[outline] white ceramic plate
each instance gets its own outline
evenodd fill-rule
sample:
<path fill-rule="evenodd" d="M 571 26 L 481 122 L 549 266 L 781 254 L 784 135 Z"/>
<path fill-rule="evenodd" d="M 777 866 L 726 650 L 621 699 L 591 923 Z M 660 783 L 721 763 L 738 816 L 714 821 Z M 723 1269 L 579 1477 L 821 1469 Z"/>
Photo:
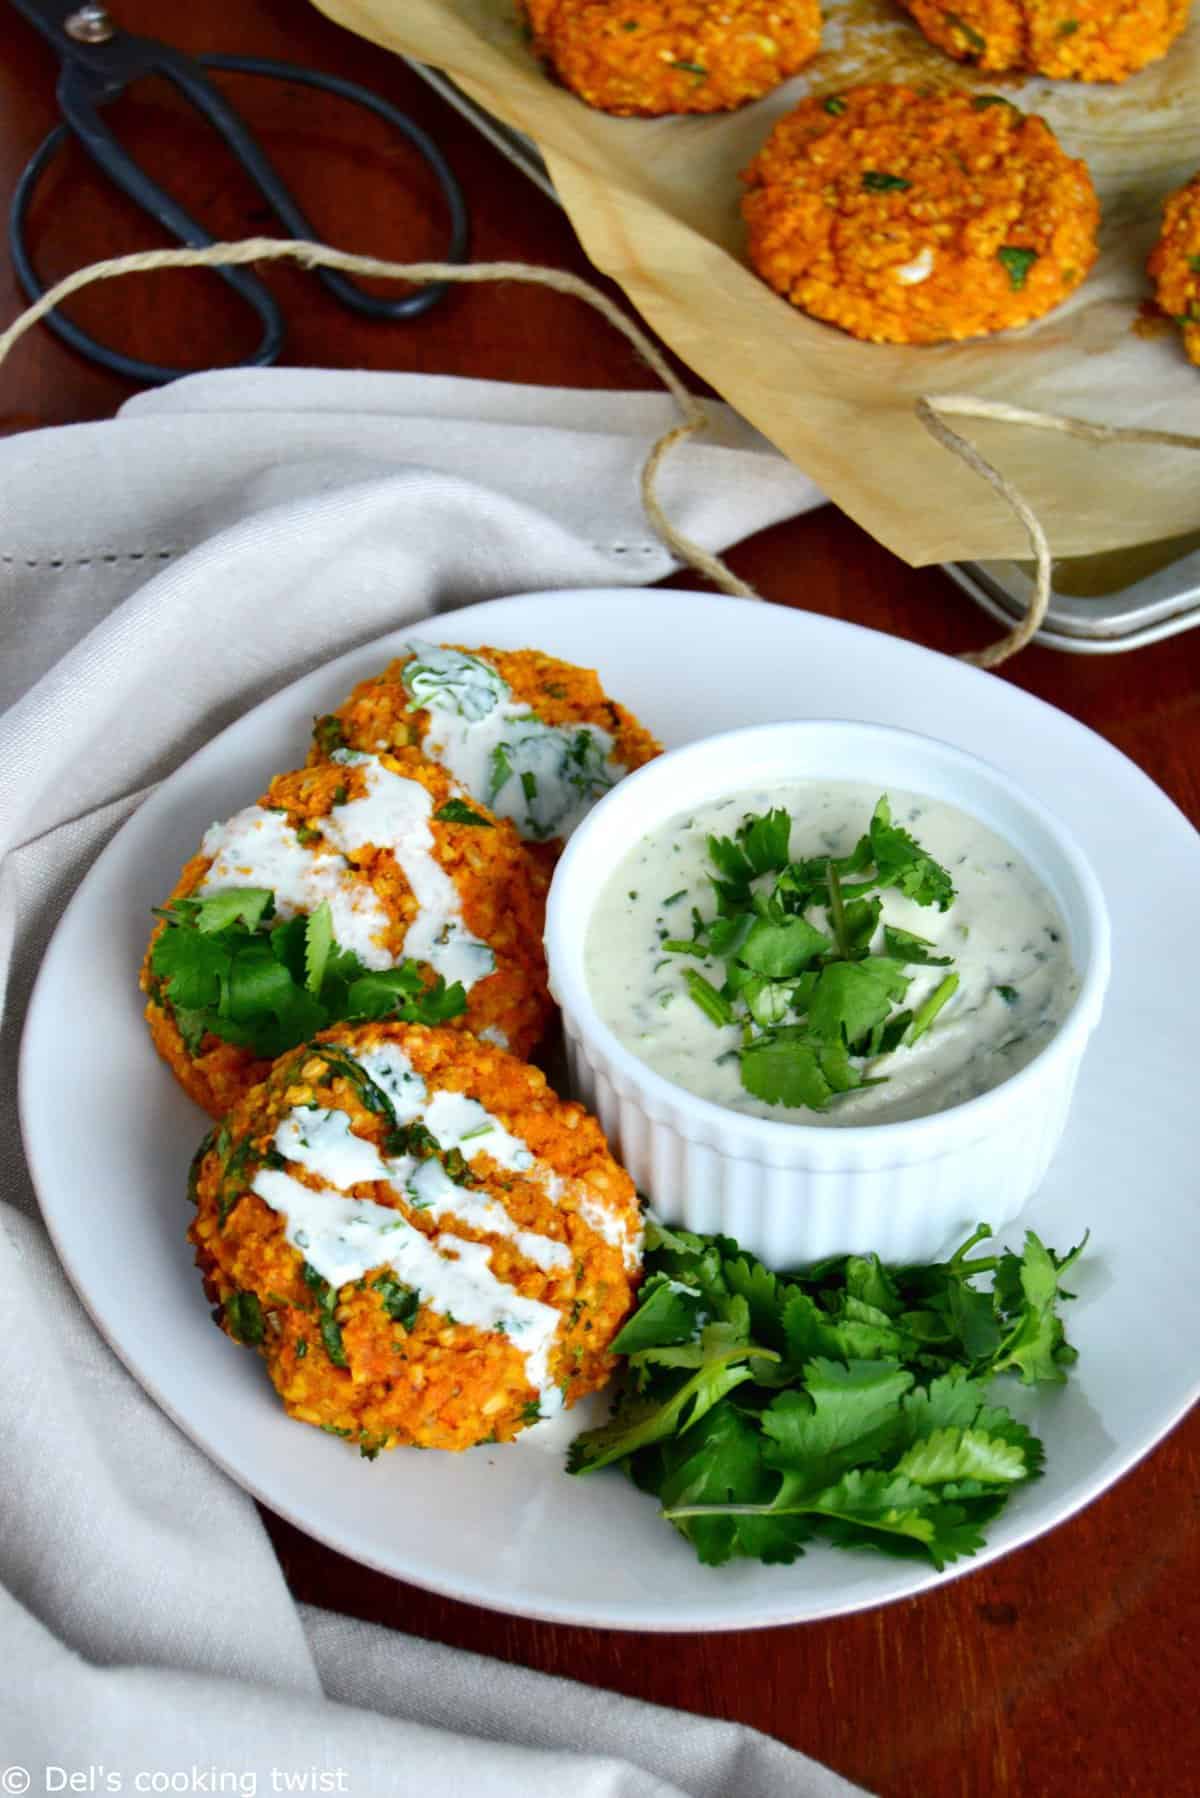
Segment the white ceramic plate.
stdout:
<path fill-rule="evenodd" d="M 151 1050 L 135 979 L 150 919 L 208 823 L 256 797 L 271 773 L 302 762 L 312 719 L 400 650 L 402 632 L 304 679 L 232 726 L 168 780 L 102 853 L 62 920 L 38 979 L 22 1048 L 22 1111 L 26 1148 L 48 1223 L 67 1271 L 102 1332 L 156 1401 L 237 1481 L 304 1531 L 371 1567 L 457 1598 L 541 1619 L 653 1631 L 740 1628 L 821 1618 L 911 1595 L 946 1577 L 911 1563 L 818 1548 L 789 1568 L 700 1568 L 688 1547 L 619 1474 L 567 1478 L 552 1439 L 452 1456 L 397 1451 L 370 1465 L 329 1437 L 287 1421 L 256 1359 L 214 1329 L 186 1243 L 185 1167 L 206 1125 Z M 1082 1358 L 1069 1386 L 1020 1406 L 1049 1442 L 1047 1475 L 1015 1497 L 966 1572 L 1040 1534 L 1094 1498 L 1162 1437 L 1200 1392 L 1197 1364 L 1180 1335 L 1200 1271 L 1200 1210 L 1195 1203 L 1195 1019 L 1200 1013 L 1200 970 L 1194 957 L 1171 953 L 1200 887 L 1200 837 L 1148 778 L 1093 733 L 999 679 L 901 641 L 807 614 L 688 592 L 609 590 L 533 595 L 474 607 L 425 630 L 511 648 L 532 645 L 599 669 L 603 682 L 671 745 L 742 724 L 815 715 L 875 720 L 933 733 L 989 759 L 1027 786 L 1068 823 L 1099 874 L 1112 912 L 1114 974 L 1106 1012 L 1086 1060 L 1064 1146 L 1025 1219 L 1060 1250 L 1093 1229 L 1068 1326 Z M 1127 1318 L 1137 1311 L 1137 1356 L 1128 1353 Z M 62 1093 L 72 1094 L 72 1128 L 62 1128 Z"/>

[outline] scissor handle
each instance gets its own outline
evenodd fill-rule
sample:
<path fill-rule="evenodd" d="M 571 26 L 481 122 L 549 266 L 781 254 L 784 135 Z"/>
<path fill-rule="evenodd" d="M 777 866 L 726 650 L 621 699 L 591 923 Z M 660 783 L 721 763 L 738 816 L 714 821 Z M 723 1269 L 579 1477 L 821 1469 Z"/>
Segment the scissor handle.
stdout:
<path fill-rule="evenodd" d="M 100 81 L 73 60 L 63 68 L 58 97 L 68 124 L 51 132 L 22 173 L 12 200 L 9 232 L 15 271 L 28 298 L 35 299 L 45 291 L 26 249 L 24 227 L 33 190 L 71 129 L 116 186 L 183 243 L 200 248 L 216 241 L 184 208 L 136 165 L 103 120 L 98 107 L 126 85 Z M 191 59 L 146 39 L 122 39 L 122 48 L 137 56 L 137 73 L 160 73 L 173 81 L 227 145 L 292 236 L 313 239 L 312 225 L 243 121 Z M 286 64 L 254 58 L 213 56 L 196 59 L 200 65 L 228 72 L 267 76 L 330 91 L 368 108 L 399 129 L 433 169 L 451 214 L 451 240 L 446 260 L 465 261 L 469 234 L 465 200 L 455 177 L 431 138 L 386 101 L 351 82 Z M 432 283 L 392 301 L 364 292 L 338 271 L 317 270 L 320 279 L 339 301 L 362 315 L 378 319 L 410 319 L 423 313 L 443 295 L 445 283 Z M 163 384 L 191 371 L 144 362 L 107 348 L 55 311 L 44 321 L 66 343 L 110 369 L 142 384 Z M 264 325 L 263 339 L 241 366 L 262 366 L 275 361 L 282 347 L 285 325 L 278 305 L 263 283 L 246 269 L 217 267 L 214 271 L 251 305 Z"/>
<path fill-rule="evenodd" d="M 403 113 L 374 93 L 339 77 L 269 60 L 236 56 L 206 55 L 197 59 L 203 68 L 286 80 L 334 94 L 374 112 L 406 137 L 435 175 L 450 213 L 450 243 L 443 260 L 453 263 L 465 262 L 469 246 L 469 222 L 463 190 L 434 140 Z M 215 96 L 222 119 L 221 128 L 238 158 L 292 236 L 311 239 L 315 235 L 310 222 L 238 115 L 229 108 L 218 91 L 203 83 L 209 96 Z M 444 295 L 447 283 L 434 282 L 391 301 L 369 293 L 338 270 L 315 269 L 318 279 L 347 307 L 367 317 L 379 319 L 410 319 L 421 315 Z M 202 111 L 206 110 L 198 92 L 184 89 Z M 215 113 L 207 114 L 216 123 Z"/>
<path fill-rule="evenodd" d="M 34 191 L 43 174 L 71 134 L 71 128 L 64 123 L 54 128 L 30 158 L 16 184 L 9 210 L 9 241 L 14 270 L 22 290 L 31 302 L 47 291 L 33 264 L 26 242 L 26 220 Z M 164 385 L 196 370 L 148 362 L 102 344 L 56 308 L 45 315 L 43 322 L 50 331 L 75 351 L 106 369 L 140 385 Z M 282 346 L 284 332 L 282 315 L 272 295 L 252 276 L 253 290 L 245 292 L 246 283 L 228 283 L 245 296 L 265 325 L 264 334 L 255 351 L 239 366 L 265 366 L 276 360 Z M 245 271 L 217 268 L 214 272 L 226 278 Z"/>

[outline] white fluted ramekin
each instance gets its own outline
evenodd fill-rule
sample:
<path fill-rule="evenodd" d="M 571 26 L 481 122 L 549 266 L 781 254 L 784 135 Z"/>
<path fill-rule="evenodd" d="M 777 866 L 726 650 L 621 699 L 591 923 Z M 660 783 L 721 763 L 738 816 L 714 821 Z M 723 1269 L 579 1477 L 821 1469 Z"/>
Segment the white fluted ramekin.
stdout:
<path fill-rule="evenodd" d="M 702 1233 L 722 1231 L 778 1269 L 834 1254 L 876 1252 L 887 1261 L 923 1261 L 939 1255 L 982 1219 L 998 1228 L 1013 1219 L 1041 1182 L 1062 1134 L 1085 1047 L 1100 1017 L 1110 966 L 1108 914 L 1097 879 L 1066 829 L 999 770 L 948 744 L 895 728 L 847 721 L 808 720 L 732 731 L 670 752 L 625 779 L 595 807 L 572 837 L 554 874 L 545 929 L 551 990 L 562 1012 L 569 1069 L 575 1094 L 598 1116 L 614 1150 L 662 1220 Z M 826 1127 L 747 1115 L 699 1098 L 652 1070 L 625 1047 L 599 1016 L 588 989 L 583 951 L 595 900 L 617 865 L 638 842 L 690 807 L 765 786 L 829 777 L 911 792 L 959 807 L 1011 844 L 1046 885 L 1066 924 L 1081 989 L 1060 1029 L 1035 1058 L 1000 1086 L 950 1109 L 909 1121 Z"/>

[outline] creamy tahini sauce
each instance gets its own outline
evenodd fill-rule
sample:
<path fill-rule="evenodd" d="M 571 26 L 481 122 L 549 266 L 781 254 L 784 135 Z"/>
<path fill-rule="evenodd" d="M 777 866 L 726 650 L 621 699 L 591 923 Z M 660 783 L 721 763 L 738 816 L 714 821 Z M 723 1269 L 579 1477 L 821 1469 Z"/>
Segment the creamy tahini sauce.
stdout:
<path fill-rule="evenodd" d="M 466 929 L 457 888 L 433 855 L 432 798 L 424 786 L 386 769 L 376 757 L 339 750 L 333 759 L 360 767 L 366 790 L 363 796 L 337 805 L 314 825 L 320 840 L 304 844 L 283 813 L 252 806 L 210 829 L 203 838 L 202 851 L 213 862 L 198 892 L 206 895 L 248 885 L 271 889 L 279 917 L 311 912 L 327 900 L 337 945 L 354 953 L 367 969 L 386 969 L 409 957 L 428 964 L 450 984 L 460 981 L 466 991 L 495 970 L 494 952 Z M 381 945 L 391 922 L 370 884 L 345 861 L 368 846 L 390 851 L 408 882 L 419 909 L 406 934 L 399 957 Z"/>
<path fill-rule="evenodd" d="M 535 840 L 569 836 L 595 801 L 628 771 L 612 758 L 613 738 L 601 728 L 587 724 L 559 727 L 545 724 L 524 704 L 514 701 L 509 687 L 496 670 L 477 657 L 415 640 L 406 645 L 413 659 L 404 669 L 403 682 L 415 705 L 427 709 L 430 721 L 422 749 L 448 769 L 471 795 L 514 823 L 521 836 Z"/>
<path fill-rule="evenodd" d="M 353 1194 L 354 1187 L 383 1184 L 406 1206 L 439 1222 L 448 1217 L 480 1232 L 511 1240 L 520 1255 L 547 1272 L 571 1266 L 569 1245 L 519 1226 L 497 1198 L 454 1182 L 439 1160 L 381 1155 L 376 1145 L 354 1134 L 347 1114 L 335 1109 L 295 1107 L 279 1122 L 273 1142 L 279 1156 L 323 1182 L 317 1191 L 283 1168 L 259 1167 L 252 1189 L 285 1220 L 286 1239 L 334 1289 L 386 1265 L 435 1312 L 484 1331 L 504 1333 L 522 1355 L 544 1416 L 561 1408 L 561 1393 L 549 1374 L 549 1354 L 562 1317 L 558 1308 L 523 1296 L 499 1279 L 491 1268 L 492 1247 L 443 1232 L 432 1238 L 413 1226 L 405 1212 Z M 534 1178 L 557 1204 L 568 1185 L 476 1100 L 444 1089 L 432 1094 L 397 1044 L 385 1043 L 354 1058 L 391 1100 L 399 1124 L 421 1119 L 444 1151 L 456 1146 L 468 1161 L 485 1153 L 502 1166 Z M 591 1197 L 578 1207 L 587 1224 L 610 1241 L 628 1237 L 623 1218 Z M 628 1241 L 635 1265 L 641 1242 Z"/>
<path fill-rule="evenodd" d="M 889 790 L 893 819 L 949 870 L 959 896 L 946 912 L 918 905 L 891 889 L 883 891 L 883 918 L 873 952 L 882 953 L 882 922 L 931 940 L 931 954 L 953 956 L 952 967 L 909 966 L 912 981 L 902 1005 L 915 1010 L 949 972 L 959 974 L 959 989 L 918 1044 L 878 1057 L 863 1070 L 888 1082 L 837 1098 L 826 1111 L 767 1105 L 744 1090 L 739 1068 L 740 1025 L 716 1026 L 690 998 L 682 974 L 690 966 L 720 987 L 724 964 L 663 952 L 663 940 L 691 937 L 693 905 L 706 920 L 714 915 L 707 836 L 732 836 L 745 815 L 784 806 L 792 816 L 790 856 L 846 855 L 866 829 L 883 787 L 832 781 L 748 791 L 683 814 L 644 839 L 619 866 L 599 896 L 584 948 L 588 984 L 600 1014 L 628 1049 L 660 1074 L 707 1100 L 749 1114 L 811 1126 L 841 1126 L 902 1120 L 948 1109 L 999 1084 L 1032 1059 L 1055 1033 L 1079 991 L 1065 926 L 1048 892 L 1011 846 L 953 806 Z M 824 928 L 824 912 L 811 920 Z"/>
<path fill-rule="evenodd" d="M 347 867 L 343 857 L 314 845 L 303 845 L 283 814 L 252 805 L 206 831 L 200 850 L 212 863 L 198 891 L 202 896 L 250 886 L 271 889 L 279 918 L 314 912 L 322 902 L 329 902 L 335 940 L 371 969 L 380 970 L 393 965 L 393 958 L 378 940 L 388 931 L 389 919 L 372 888 Z"/>

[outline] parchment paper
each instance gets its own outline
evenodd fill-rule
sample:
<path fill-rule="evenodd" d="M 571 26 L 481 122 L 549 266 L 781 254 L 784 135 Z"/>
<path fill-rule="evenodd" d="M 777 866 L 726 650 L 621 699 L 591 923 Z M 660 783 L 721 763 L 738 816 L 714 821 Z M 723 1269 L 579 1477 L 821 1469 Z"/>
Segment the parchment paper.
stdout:
<path fill-rule="evenodd" d="M 870 532 L 911 563 L 1025 555 L 1028 539 L 1003 501 L 931 439 L 912 415 L 919 394 L 966 393 L 1095 420 L 1200 434 L 1200 370 L 1186 362 L 1175 327 L 1150 324 L 1139 312 L 1150 293 L 1143 261 L 1158 231 L 1162 196 L 1200 168 L 1200 15 L 1163 60 L 1115 88 L 979 74 L 936 51 L 891 0 L 836 0 L 826 8 L 822 51 L 802 76 L 738 114 L 691 118 L 617 119 L 594 111 L 551 81 L 531 53 L 510 0 L 315 0 L 324 12 L 367 38 L 446 71 L 485 108 L 535 139 L 588 257 L 616 281 L 661 337 Z M 738 176 L 779 116 L 807 93 L 881 79 L 998 91 L 1048 119 L 1068 151 L 1088 161 L 1103 207 L 1100 261 L 1074 296 L 1037 325 L 960 345 L 911 347 L 864 344 L 797 312 L 760 282 L 745 262 Z M 1200 453 L 1146 446 L 1094 446 L 1012 425 L 954 421 L 1037 509 L 1056 555 L 1091 552 L 1182 534 L 1200 525 Z"/>

